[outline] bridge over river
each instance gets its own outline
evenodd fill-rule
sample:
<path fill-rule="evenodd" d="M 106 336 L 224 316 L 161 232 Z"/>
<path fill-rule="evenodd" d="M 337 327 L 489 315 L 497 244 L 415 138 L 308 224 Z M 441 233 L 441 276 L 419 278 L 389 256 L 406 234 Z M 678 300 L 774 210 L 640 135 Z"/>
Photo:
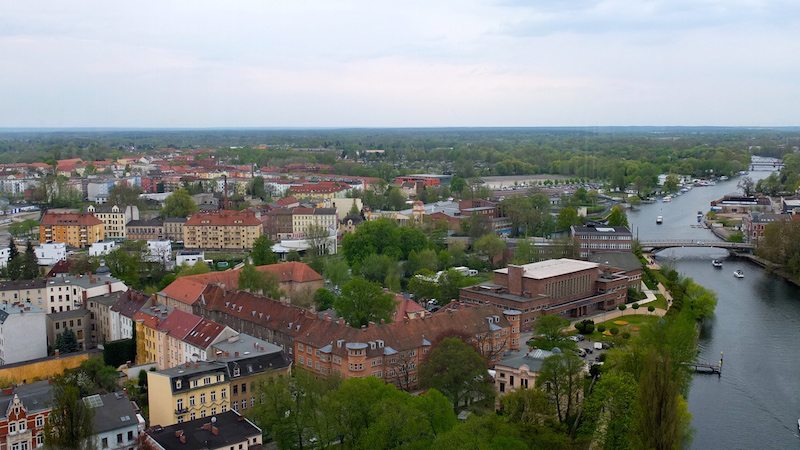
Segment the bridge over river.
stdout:
<path fill-rule="evenodd" d="M 754 245 L 747 243 L 738 243 L 715 240 L 705 240 L 674 239 L 670 240 L 643 240 L 639 242 L 644 251 L 655 252 L 670 248 L 718 248 L 736 251 L 748 252 L 754 250 Z"/>

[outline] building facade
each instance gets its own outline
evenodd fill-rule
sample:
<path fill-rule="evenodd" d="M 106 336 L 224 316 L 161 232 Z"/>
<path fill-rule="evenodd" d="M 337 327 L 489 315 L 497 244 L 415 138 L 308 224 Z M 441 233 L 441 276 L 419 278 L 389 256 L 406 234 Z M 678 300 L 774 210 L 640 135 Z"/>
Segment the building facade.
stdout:
<path fill-rule="evenodd" d="M 252 211 L 239 211 L 223 210 L 212 212 L 205 212 L 192 215 L 185 223 L 183 240 L 185 248 L 216 249 L 252 249 L 256 239 L 262 235 L 262 224 Z"/>
<path fill-rule="evenodd" d="M 177 450 L 201 448 L 209 450 L 239 450 L 262 449 L 262 431 L 248 419 L 233 411 L 216 414 L 214 422 L 208 418 L 201 418 L 164 427 L 156 427 L 148 431 L 145 445 L 149 448 L 156 450 Z"/>
<path fill-rule="evenodd" d="M 30 303 L 19 303 L 0 304 L 0 365 L 11 364 L 47 357 L 47 343 L 46 320 L 44 311 Z"/>
<path fill-rule="evenodd" d="M 131 220 L 126 226 L 127 239 L 132 240 L 159 240 L 164 238 L 164 221 L 161 219 L 151 219 L 149 220 Z"/>
<path fill-rule="evenodd" d="M 593 252 L 632 252 L 633 237 L 630 230 L 626 227 L 592 226 L 572 226 L 570 230 L 572 238 L 577 241 L 579 249 L 579 254 L 581 258 L 588 258 L 589 254 Z"/>
<path fill-rule="evenodd" d="M 52 386 L 48 380 L 27 384 L 22 384 L 6 390 L 0 396 L 0 448 L 10 450 L 34 449 L 44 446 L 44 428 L 53 406 L 53 395 Z"/>
<path fill-rule="evenodd" d="M 101 241 L 105 239 L 105 235 L 103 222 L 91 214 L 79 213 L 56 213 L 48 211 L 43 216 L 40 226 L 40 243 L 54 242 L 59 243 L 64 243 L 70 246 L 80 248 L 89 246 L 95 242 Z"/>
<path fill-rule="evenodd" d="M 82 351 L 95 347 L 96 342 L 93 337 L 91 314 L 87 309 L 74 309 L 69 311 L 59 312 L 47 314 L 47 343 L 50 348 L 55 348 L 56 343 L 59 336 L 70 329 L 76 336 L 78 347 L 78 351 Z"/>
<path fill-rule="evenodd" d="M 116 205 L 106 206 L 99 206 L 91 205 L 87 207 L 87 213 L 93 214 L 97 218 L 104 223 L 105 239 L 124 240 L 127 238 L 126 231 L 126 226 L 129 221 L 139 219 L 139 210 L 137 206 L 120 206 Z"/>
<path fill-rule="evenodd" d="M 202 419 L 226 412 L 230 409 L 229 389 L 230 385 L 225 364 L 216 362 L 197 362 L 158 371 L 148 371 L 148 394 L 150 409 L 150 425 L 168 426 L 198 419 Z"/>

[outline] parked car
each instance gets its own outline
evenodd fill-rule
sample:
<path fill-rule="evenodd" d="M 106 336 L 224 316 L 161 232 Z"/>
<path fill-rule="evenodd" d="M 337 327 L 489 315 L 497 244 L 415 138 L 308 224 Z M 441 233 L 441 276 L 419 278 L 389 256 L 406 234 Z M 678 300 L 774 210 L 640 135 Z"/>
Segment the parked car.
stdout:
<path fill-rule="evenodd" d="M 594 349 L 597 350 L 602 350 L 604 347 L 602 342 L 595 342 L 594 345 Z"/>
<path fill-rule="evenodd" d="M 579 357 L 586 357 L 587 353 L 584 349 L 580 348 L 579 348 L 575 350 Z"/>
<path fill-rule="evenodd" d="M 585 338 L 583 335 L 577 334 L 578 335 L 569 336 L 569 338 L 568 339 L 574 342 L 580 342 L 586 339 Z"/>

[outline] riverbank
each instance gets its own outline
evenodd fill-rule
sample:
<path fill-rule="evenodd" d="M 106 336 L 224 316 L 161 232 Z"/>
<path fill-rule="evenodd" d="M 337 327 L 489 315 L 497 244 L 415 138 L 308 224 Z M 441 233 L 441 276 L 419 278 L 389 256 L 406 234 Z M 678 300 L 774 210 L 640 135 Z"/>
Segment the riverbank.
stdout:
<path fill-rule="evenodd" d="M 800 287 L 800 280 L 799 280 L 792 276 L 784 270 L 782 265 L 773 263 L 765 259 L 752 254 L 740 253 L 733 253 L 732 251 L 731 256 L 737 258 L 746 260 L 765 269 L 768 273 L 779 276 L 788 282 L 796 286 Z"/>

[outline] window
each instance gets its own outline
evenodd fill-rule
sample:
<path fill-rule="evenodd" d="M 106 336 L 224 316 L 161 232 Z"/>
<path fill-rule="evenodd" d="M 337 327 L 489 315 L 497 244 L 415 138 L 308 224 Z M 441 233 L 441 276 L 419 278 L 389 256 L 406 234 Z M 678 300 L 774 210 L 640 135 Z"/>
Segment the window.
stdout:
<path fill-rule="evenodd" d="M 177 408 L 179 410 L 183 410 L 183 399 L 178 399 L 176 403 L 177 403 L 176 409 Z"/>
<path fill-rule="evenodd" d="M 127 439 L 128 441 L 132 441 L 134 439 L 133 432 L 134 431 L 128 431 L 127 434 Z"/>
<path fill-rule="evenodd" d="M 240 369 L 237 365 L 233 370 L 233 376 L 236 377 L 240 376 Z"/>
<path fill-rule="evenodd" d="M 217 410 L 216 407 L 212 407 L 211 409 L 211 413 L 212 415 L 216 415 L 217 414 Z"/>
<path fill-rule="evenodd" d="M 204 385 L 207 385 L 211 383 L 211 377 L 205 377 L 203 381 Z"/>
<path fill-rule="evenodd" d="M 122 433 L 118 433 L 116 437 L 117 437 L 117 444 L 119 444 L 123 443 L 123 435 Z"/>
<path fill-rule="evenodd" d="M 238 393 L 238 384 L 234 384 L 232 387 L 232 391 L 233 395 L 237 395 Z"/>
<path fill-rule="evenodd" d="M 191 386 L 192 388 L 196 388 L 198 385 L 198 380 L 192 380 L 191 382 Z"/>
<path fill-rule="evenodd" d="M 108 438 L 102 438 L 102 448 L 108 448 Z"/>
<path fill-rule="evenodd" d="M 35 424 L 36 428 L 42 428 L 44 425 L 44 416 L 42 415 L 40 415 L 35 418 Z"/>
<path fill-rule="evenodd" d="M 241 393 L 243 394 L 247 392 L 247 387 L 246 383 L 242 383 L 241 386 Z"/>
<path fill-rule="evenodd" d="M 27 428 L 27 421 L 25 420 L 21 420 L 20 422 L 19 420 L 18 430 L 21 432 L 26 430 Z"/>
<path fill-rule="evenodd" d="M 17 429 L 16 430 L 17 426 L 16 422 L 9 422 L 8 427 L 8 432 L 9 434 L 16 433 Z"/>
<path fill-rule="evenodd" d="M 206 395 L 207 394 L 204 393 L 200 394 L 200 402 L 201 404 L 205 404 L 206 402 Z"/>
<path fill-rule="evenodd" d="M 247 407 L 247 403 L 246 399 L 242 399 L 241 402 L 241 409 L 246 409 Z"/>
<path fill-rule="evenodd" d="M 216 391 L 211 391 L 210 396 L 211 403 L 216 401 Z"/>
<path fill-rule="evenodd" d="M 221 389 L 221 398 L 224 399 L 226 398 L 226 393 L 227 395 L 226 389 L 222 388 L 224 389 Z"/>
<path fill-rule="evenodd" d="M 205 418 L 206 416 L 206 412 L 207 411 L 203 410 L 201 412 L 201 418 Z"/>
<path fill-rule="evenodd" d="M 189 397 L 189 406 L 193 407 L 194 405 L 195 407 L 195 396 L 193 395 Z"/>
<path fill-rule="evenodd" d="M 176 389 L 181 389 L 182 387 L 182 382 L 179 378 L 177 381 L 176 379 L 175 385 Z"/>
<path fill-rule="evenodd" d="M 36 437 L 36 446 L 39 447 L 43 446 L 44 442 L 44 435 L 42 434 L 37 434 Z"/>
<path fill-rule="evenodd" d="M 195 420 L 196 418 L 195 412 L 191 412 L 190 415 L 190 420 Z"/>

